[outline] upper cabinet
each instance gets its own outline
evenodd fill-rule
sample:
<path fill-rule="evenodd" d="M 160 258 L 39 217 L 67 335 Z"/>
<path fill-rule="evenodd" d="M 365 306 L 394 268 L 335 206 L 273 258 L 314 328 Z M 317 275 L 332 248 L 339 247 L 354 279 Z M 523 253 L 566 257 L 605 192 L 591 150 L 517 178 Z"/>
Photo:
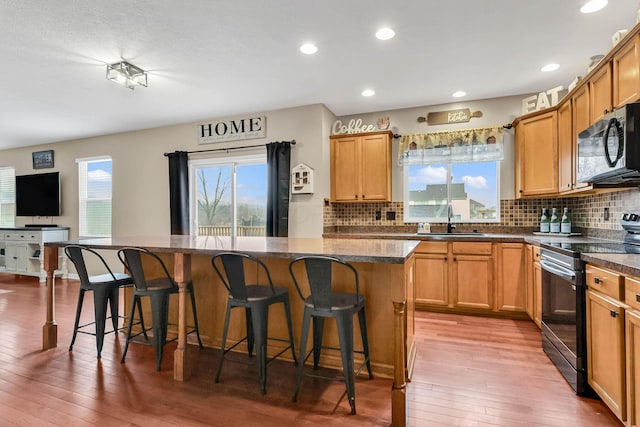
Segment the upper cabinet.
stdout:
<path fill-rule="evenodd" d="M 613 104 L 618 107 L 627 103 L 634 102 L 640 99 L 640 35 L 634 37 L 631 41 L 624 45 L 622 49 L 615 54 L 612 60 L 613 66 Z"/>
<path fill-rule="evenodd" d="M 590 97 L 590 104 L 591 118 L 590 123 L 594 123 L 605 115 L 613 111 L 612 78 L 611 62 L 608 62 L 599 67 L 598 71 L 588 81 Z"/>
<path fill-rule="evenodd" d="M 550 111 L 543 114 L 539 114 L 517 121 L 515 125 L 515 150 L 516 168 L 515 172 L 516 186 L 516 198 L 558 193 L 558 172 L 557 111 Z"/>
<path fill-rule="evenodd" d="M 558 122 L 558 154 L 559 166 L 558 168 L 559 192 L 572 190 L 575 182 L 574 148 L 573 145 L 573 126 L 572 103 L 566 101 L 558 110 L 557 116 Z"/>
<path fill-rule="evenodd" d="M 336 135 L 330 137 L 331 165 L 331 200 L 335 202 L 391 201 L 391 147 L 393 135 L 391 131 L 382 131 L 358 134 Z"/>

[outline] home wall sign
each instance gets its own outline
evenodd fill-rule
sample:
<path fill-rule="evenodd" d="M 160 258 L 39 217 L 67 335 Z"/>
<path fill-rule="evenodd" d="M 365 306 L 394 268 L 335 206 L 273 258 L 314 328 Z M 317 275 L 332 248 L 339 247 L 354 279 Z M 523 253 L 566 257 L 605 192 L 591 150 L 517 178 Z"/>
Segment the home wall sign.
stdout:
<path fill-rule="evenodd" d="M 525 114 L 535 111 L 541 110 L 558 104 L 559 100 L 561 99 L 560 92 L 564 90 L 563 86 L 558 86 L 546 91 L 538 93 L 537 95 L 533 95 L 522 100 L 522 113 Z"/>
<path fill-rule="evenodd" d="M 477 111 L 472 113 L 469 109 L 457 109 L 455 110 L 450 110 L 438 112 L 431 112 L 425 117 L 418 117 L 418 122 L 426 122 L 430 125 L 435 125 L 459 123 L 469 122 L 471 118 L 478 117 L 482 117 L 482 111 Z"/>
<path fill-rule="evenodd" d="M 203 124 L 198 125 L 198 144 L 204 144 L 231 141 L 254 139 L 266 137 L 266 116 L 257 116 L 255 117 L 247 117 Z"/>
<path fill-rule="evenodd" d="M 332 131 L 332 135 L 345 134 L 359 133 L 366 132 L 372 132 L 377 130 L 376 125 L 369 125 L 363 124 L 362 119 L 351 119 L 347 125 L 343 124 L 342 120 L 338 120 L 333 124 Z"/>

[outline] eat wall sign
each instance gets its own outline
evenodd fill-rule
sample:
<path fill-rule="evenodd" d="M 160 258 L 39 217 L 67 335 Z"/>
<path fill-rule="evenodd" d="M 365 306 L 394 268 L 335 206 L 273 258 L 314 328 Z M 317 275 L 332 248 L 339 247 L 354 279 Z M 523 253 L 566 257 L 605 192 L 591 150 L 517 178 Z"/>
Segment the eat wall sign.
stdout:
<path fill-rule="evenodd" d="M 535 111 L 541 110 L 558 104 L 560 97 L 559 93 L 563 91 L 563 86 L 559 86 L 526 98 L 522 99 L 522 113 L 525 114 Z"/>

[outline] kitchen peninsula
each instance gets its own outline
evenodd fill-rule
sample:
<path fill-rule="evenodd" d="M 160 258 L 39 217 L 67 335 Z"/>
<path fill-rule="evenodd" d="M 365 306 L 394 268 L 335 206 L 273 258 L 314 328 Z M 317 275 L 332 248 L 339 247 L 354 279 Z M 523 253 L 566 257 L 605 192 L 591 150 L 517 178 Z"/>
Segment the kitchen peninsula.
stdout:
<path fill-rule="evenodd" d="M 303 305 L 296 292 L 288 271 L 288 264 L 294 258 L 305 255 L 320 255 L 335 256 L 352 263 L 358 272 L 361 292 L 366 299 L 370 354 L 374 374 L 393 378 L 391 400 L 393 425 L 406 425 L 406 381 L 410 377 L 415 356 L 414 336 L 413 252 L 419 242 L 415 241 L 380 239 L 336 239 L 304 238 L 173 236 L 168 235 L 152 237 L 129 237 L 45 243 L 44 264 L 47 275 L 47 305 L 46 322 L 43 327 L 43 349 L 57 347 L 57 324 L 55 319 L 54 274 L 58 264 L 58 250 L 69 244 L 80 244 L 99 250 L 116 250 L 126 247 L 141 247 L 162 255 L 180 287 L 178 317 L 178 345 L 174 355 L 174 380 L 185 381 L 190 376 L 189 351 L 186 338 L 187 310 L 185 287 L 186 282 L 193 280 L 197 300 L 200 329 L 205 346 L 219 347 L 227 295 L 210 265 L 210 256 L 223 251 L 243 252 L 258 257 L 266 263 L 275 284 L 289 288 L 295 338 L 299 343 Z M 340 367 L 340 356 L 321 358 L 321 365 Z M 327 328 L 326 345 L 337 347 L 337 332 Z M 284 326 L 278 323 L 280 317 L 275 315 L 273 335 L 278 336 Z M 229 333 L 241 335 L 242 331 L 239 325 Z M 264 278 L 257 277 L 259 283 L 264 283 Z M 355 347 L 362 344 L 356 340 Z"/>

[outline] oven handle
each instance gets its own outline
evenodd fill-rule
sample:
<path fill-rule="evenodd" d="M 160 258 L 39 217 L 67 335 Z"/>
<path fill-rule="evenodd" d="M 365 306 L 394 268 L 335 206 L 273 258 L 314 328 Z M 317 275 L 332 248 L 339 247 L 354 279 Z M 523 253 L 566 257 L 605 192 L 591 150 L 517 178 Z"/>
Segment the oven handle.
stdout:
<path fill-rule="evenodd" d="M 542 268 L 547 271 L 563 278 L 570 281 L 575 281 L 576 277 L 575 273 L 571 270 L 563 267 L 552 264 L 543 259 L 539 261 Z"/>

